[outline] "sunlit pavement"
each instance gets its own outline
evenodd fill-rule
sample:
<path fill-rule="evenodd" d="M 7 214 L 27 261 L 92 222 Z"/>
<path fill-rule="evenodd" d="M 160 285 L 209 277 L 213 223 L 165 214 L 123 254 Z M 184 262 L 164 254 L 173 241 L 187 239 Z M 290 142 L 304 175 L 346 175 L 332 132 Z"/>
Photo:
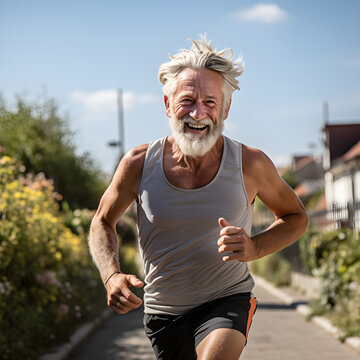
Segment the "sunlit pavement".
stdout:
<path fill-rule="evenodd" d="M 349 347 L 340 343 L 330 335 L 312 323 L 308 323 L 295 311 L 294 306 L 288 306 L 283 304 L 258 286 L 254 292 L 260 302 L 249 334 L 248 343 L 242 355 L 240 360 L 278 360 L 282 359 L 293 360 L 360 360 L 360 355 Z M 74 360 L 121 360 L 151 360 L 155 359 L 149 342 L 144 333 L 142 325 L 142 310 L 137 310 L 126 315 L 120 316 L 115 315 L 102 324 L 100 328 L 77 349 L 69 359 Z"/>
<path fill-rule="evenodd" d="M 125 315 L 119 315 L 115 314 L 106 321 L 86 340 L 79 347 L 68 359 L 81 360 L 151 360 L 155 359 L 150 343 L 145 335 L 142 323 L 143 309 L 132 311 Z"/>
<path fill-rule="evenodd" d="M 281 359 L 294 360 L 360 360 L 360 354 L 355 351 L 346 345 L 339 343 L 336 339 L 314 324 L 306 322 L 295 310 L 294 306 L 285 305 L 270 295 L 264 290 L 258 287 L 254 291 L 259 301 L 259 307 L 255 315 L 248 339 L 248 343 L 241 357 L 242 360 L 277 360 Z"/>

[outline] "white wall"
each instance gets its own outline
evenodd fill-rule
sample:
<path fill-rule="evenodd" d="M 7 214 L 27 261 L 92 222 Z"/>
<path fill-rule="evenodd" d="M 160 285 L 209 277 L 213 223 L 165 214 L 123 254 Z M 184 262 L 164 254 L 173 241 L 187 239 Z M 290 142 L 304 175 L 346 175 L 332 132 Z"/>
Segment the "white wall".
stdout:
<path fill-rule="evenodd" d="M 352 201 L 352 184 L 351 177 L 352 176 L 348 175 L 335 180 L 334 179 L 333 190 L 333 197 L 334 195 L 333 201 L 337 203 L 337 204 L 341 206 L 345 206 L 347 203 Z"/>
<path fill-rule="evenodd" d="M 354 179 L 355 195 L 355 201 L 360 201 L 360 170 L 358 170 L 355 174 Z"/>
<path fill-rule="evenodd" d="M 328 209 L 331 208 L 334 201 L 334 197 L 333 180 L 333 175 L 329 172 L 324 173 L 325 190 L 326 206 Z"/>

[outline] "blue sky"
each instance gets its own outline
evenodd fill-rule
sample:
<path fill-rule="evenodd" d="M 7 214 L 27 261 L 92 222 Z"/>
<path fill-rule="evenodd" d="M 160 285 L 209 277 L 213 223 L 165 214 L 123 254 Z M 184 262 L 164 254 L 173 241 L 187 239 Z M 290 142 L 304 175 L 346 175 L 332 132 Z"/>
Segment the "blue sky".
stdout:
<path fill-rule="evenodd" d="M 112 172 L 116 159 L 116 150 L 107 146 L 108 140 L 117 140 L 116 88 L 124 90 L 125 150 L 171 133 L 164 110 L 162 89 L 157 79 L 159 64 L 168 61 L 168 54 L 190 46 L 189 38 L 197 38 L 204 33 L 217 49 L 232 47 L 236 57 L 243 55 L 246 69 L 240 79 L 240 90 L 234 93 L 229 117 L 226 121 L 225 134 L 266 152 L 278 166 L 286 164 L 293 154 L 309 153 L 309 143 L 316 143 L 315 153 L 321 153 L 322 104 L 326 100 L 329 104 L 330 122 L 352 122 L 360 119 L 360 0 L 335 1 L 331 0 L 235 1 L 202 0 L 196 1 L 123 1 L 108 0 L 100 1 L 0 0 L 0 92 L 8 103 L 13 102 L 17 94 L 32 100 L 45 96 L 57 99 L 61 114 L 68 114 L 71 127 L 76 133 L 76 142 L 79 152 L 89 151 L 105 171 Z"/>

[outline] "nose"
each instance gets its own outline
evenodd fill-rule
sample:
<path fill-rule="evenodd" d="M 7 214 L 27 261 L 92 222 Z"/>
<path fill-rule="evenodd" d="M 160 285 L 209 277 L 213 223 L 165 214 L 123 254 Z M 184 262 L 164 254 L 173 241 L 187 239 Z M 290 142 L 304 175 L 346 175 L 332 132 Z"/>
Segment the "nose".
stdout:
<path fill-rule="evenodd" d="M 193 107 L 190 113 L 189 114 L 194 120 L 198 121 L 203 119 L 207 117 L 205 109 L 205 107 L 202 103 L 198 102 L 196 102 L 193 106 Z"/>

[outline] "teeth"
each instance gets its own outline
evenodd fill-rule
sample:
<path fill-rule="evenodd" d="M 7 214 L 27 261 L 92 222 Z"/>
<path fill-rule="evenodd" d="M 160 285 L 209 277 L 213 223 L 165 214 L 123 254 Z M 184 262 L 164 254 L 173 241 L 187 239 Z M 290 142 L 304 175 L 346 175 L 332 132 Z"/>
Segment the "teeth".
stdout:
<path fill-rule="evenodd" d="M 207 125 L 197 124 L 193 124 L 187 123 L 190 128 L 197 129 L 205 129 Z"/>

